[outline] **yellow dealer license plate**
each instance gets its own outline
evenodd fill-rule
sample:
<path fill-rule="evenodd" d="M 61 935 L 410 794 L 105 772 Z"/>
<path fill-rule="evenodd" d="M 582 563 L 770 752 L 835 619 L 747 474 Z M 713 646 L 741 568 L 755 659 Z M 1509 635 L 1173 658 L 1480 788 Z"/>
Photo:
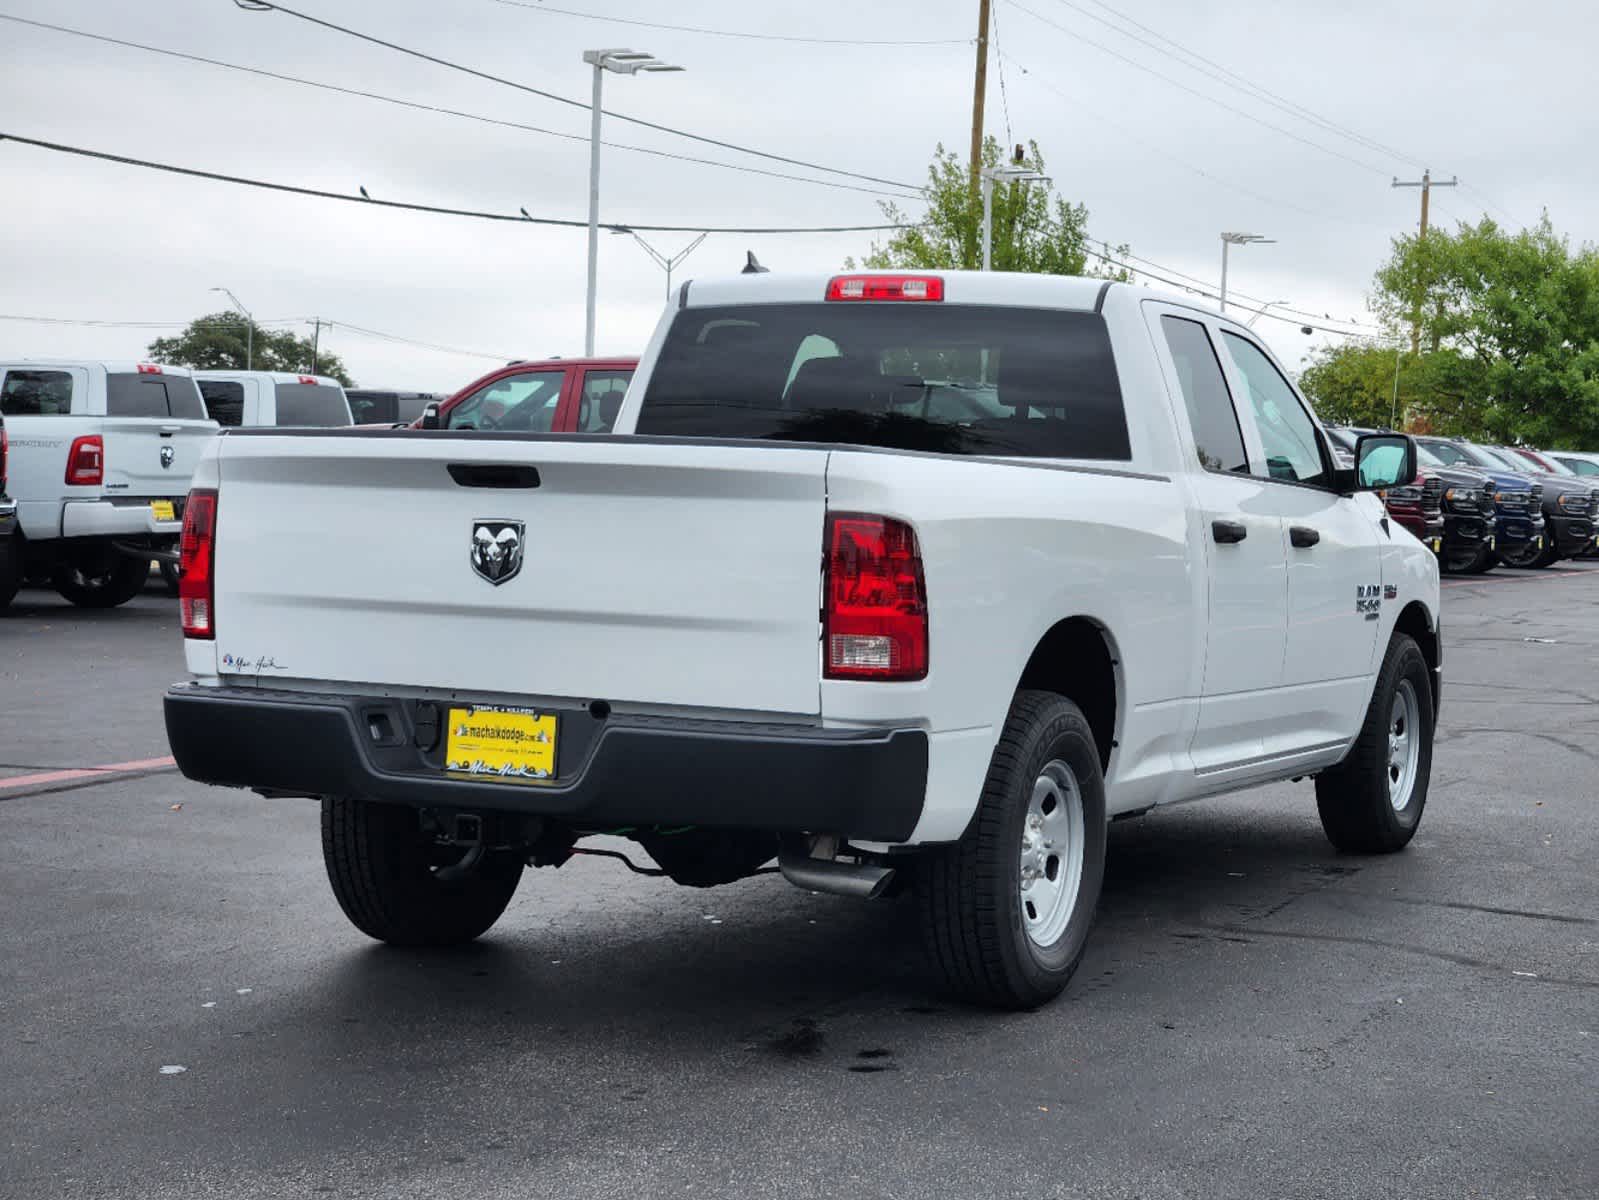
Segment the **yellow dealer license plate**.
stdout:
<path fill-rule="evenodd" d="M 150 502 L 150 506 L 153 518 L 159 521 L 170 521 L 175 520 L 175 511 L 173 502 L 169 500 L 155 500 Z"/>
<path fill-rule="evenodd" d="M 545 780 L 554 777 L 556 760 L 557 716 L 529 709 L 488 707 L 449 709 L 445 770 L 490 780 Z"/>

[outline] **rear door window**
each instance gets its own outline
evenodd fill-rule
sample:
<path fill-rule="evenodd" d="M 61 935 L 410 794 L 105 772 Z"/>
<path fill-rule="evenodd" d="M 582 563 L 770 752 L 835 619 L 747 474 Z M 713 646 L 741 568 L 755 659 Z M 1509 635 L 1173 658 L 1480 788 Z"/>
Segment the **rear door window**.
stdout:
<path fill-rule="evenodd" d="M 1249 474 L 1249 465 L 1239 421 L 1216 351 L 1203 324 L 1192 320 L 1171 316 L 1161 316 L 1162 329 L 1171 354 L 1193 433 L 1200 463 L 1206 470 Z"/>
<path fill-rule="evenodd" d="M 203 380 L 198 383 L 209 417 L 225 427 L 238 427 L 243 421 L 245 400 L 243 384 L 233 381 Z"/>
<path fill-rule="evenodd" d="M 143 373 L 114 373 L 107 376 L 107 415 L 116 417 L 206 419 L 205 405 L 194 381 L 190 376 L 168 376 Z"/>
<path fill-rule="evenodd" d="M 38 370 L 12 370 L 6 372 L 0 388 L 0 416 L 45 416 L 70 414 L 72 397 L 72 375 L 64 371 Z"/>
<path fill-rule="evenodd" d="M 588 433 L 609 433 L 613 428 L 632 373 L 628 370 L 590 370 L 585 373 L 580 399 L 577 431 Z"/>
<path fill-rule="evenodd" d="M 645 395 L 637 430 L 640 434 L 841 443 L 979 455 L 1124 460 L 1132 454 L 1111 344 L 1102 316 L 1090 313 L 932 303 L 777 304 L 683 310 L 669 330 Z"/>
<path fill-rule="evenodd" d="M 341 388 L 331 385 L 276 383 L 275 388 L 276 409 L 275 424 L 280 427 L 326 427 L 347 426 L 351 424 L 350 410 Z"/>

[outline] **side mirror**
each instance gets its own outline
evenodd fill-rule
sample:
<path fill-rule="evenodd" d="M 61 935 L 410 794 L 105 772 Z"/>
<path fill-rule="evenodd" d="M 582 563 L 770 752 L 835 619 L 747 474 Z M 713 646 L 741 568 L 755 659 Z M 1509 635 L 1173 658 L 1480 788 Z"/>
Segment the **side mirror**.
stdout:
<path fill-rule="evenodd" d="M 419 419 L 419 428 L 426 430 L 436 430 L 441 428 L 440 411 L 440 405 L 437 401 L 429 403 L 425 406 Z"/>
<path fill-rule="evenodd" d="M 1357 437 L 1353 468 L 1348 473 L 1349 491 L 1373 491 L 1408 485 L 1415 479 L 1417 472 L 1417 448 L 1414 439 L 1404 434 L 1371 434 Z"/>

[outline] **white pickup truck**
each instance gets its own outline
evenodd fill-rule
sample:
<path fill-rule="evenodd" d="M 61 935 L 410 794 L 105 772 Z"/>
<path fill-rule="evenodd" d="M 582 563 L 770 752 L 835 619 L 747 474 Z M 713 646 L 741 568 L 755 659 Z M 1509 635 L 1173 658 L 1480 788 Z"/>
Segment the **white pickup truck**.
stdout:
<path fill-rule="evenodd" d="M 330 377 L 280 372 L 207 369 L 195 371 L 195 378 L 204 399 L 208 415 L 224 427 L 333 427 L 354 425 L 351 405 L 340 382 Z"/>
<path fill-rule="evenodd" d="M 218 428 L 207 416 L 190 372 L 185 368 L 133 362 L 0 360 L 0 407 L 9 440 L 8 490 L 16 505 L 16 545 L 23 578 L 49 583 L 75 605 L 102 608 L 123 604 L 145 587 L 151 561 L 176 562 L 183 504 L 195 465 Z M 0 604 L 11 598 L 0 585 Z"/>
<path fill-rule="evenodd" d="M 1086 279 L 949 272 L 917 275 L 745 276 L 686 284 L 650 342 L 611 436 L 390 431 L 226 433 L 201 462 L 187 512 L 182 591 L 189 682 L 167 693 L 166 724 L 177 763 L 196 780 L 321 799 L 326 867 L 343 911 L 367 935 L 398 944 L 445 944 L 476 937 L 495 923 L 527 865 L 561 865 L 582 837 L 609 832 L 635 839 L 673 880 L 703 886 L 746 877 L 773 859 L 801 887 L 866 896 L 914 890 L 932 959 L 955 992 L 996 1006 L 1033 1007 L 1062 989 L 1083 953 L 1104 872 L 1107 821 L 1169 803 L 1310 775 L 1327 835 L 1349 853 L 1396 851 L 1410 840 L 1425 806 L 1440 685 L 1439 577 L 1435 559 L 1368 492 L 1412 478 L 1416 448 L 1403 434 L 1361 438 L 1354 469 L 1337 468 L 1323 431 L 1254 334 L 1210 310 L 1130 286 Z"/>

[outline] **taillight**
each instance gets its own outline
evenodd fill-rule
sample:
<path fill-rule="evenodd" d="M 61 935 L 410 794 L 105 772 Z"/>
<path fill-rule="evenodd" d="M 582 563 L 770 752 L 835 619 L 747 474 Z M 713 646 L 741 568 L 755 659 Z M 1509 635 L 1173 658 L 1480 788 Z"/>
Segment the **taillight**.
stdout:
<path fill-rule="evenodd" d="M 832 679 L 920 680 L 929 673 L 928 624 L 925 582 L 916 536 L 909 524 L 881 516 L 845 513 L 828 516 L 826 539 L 828 549 L 824 583 L 824 677 Z"/>
<path fill-rule="evenodd" d="M 158 375 L 162 374 L 162 367 L 157 364 L 142 363 L 137 365 L 137 372 L 140 374 L 151 374 Z"/>
<path fill-rule="evenodd" d="M 195 489 L 190 492 L 185 504 L 180 549 L 179 605 L 183 635 L 192 638 L 215 639 L 214 586 L 215 538 L 218 496 L 215 489 Z"/>
<path fill-rule="evenodd" d="M 318 381 L 316 377 L 307 375 L 300 375 L 297 382 L 302 385 L 316 385 Z"/>
<path fill-rule="evenodd" d="M 74 439 L 70 446 L 65 475 L 65 484 L 77 486 L 93 485 L 103 485 L 105 461 L 103 441 L 101 435 L 84 435 Z"/>
<path fill-rule="evenodd" d="M 943 301 L 944 281 L 937 276 L 871 275 L 846 275 L 833 277 L 829 282 L 825 298 L 829 301 Z"/>

